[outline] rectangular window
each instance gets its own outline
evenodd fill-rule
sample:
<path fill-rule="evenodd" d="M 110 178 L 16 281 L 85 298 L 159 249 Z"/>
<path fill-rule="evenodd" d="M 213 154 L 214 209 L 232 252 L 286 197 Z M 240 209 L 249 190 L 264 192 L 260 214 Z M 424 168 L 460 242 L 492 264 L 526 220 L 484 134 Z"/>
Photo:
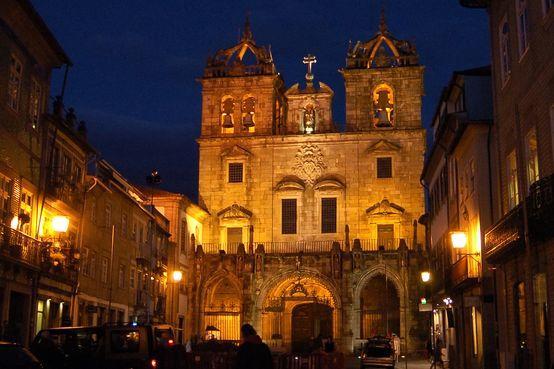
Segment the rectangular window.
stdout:
<path fill-rule="evenodd" d="M 554 0 L 543 0 L 543 7 L 544 15 L 546 16 L 549 12 L 550 10 L 554 9 Z"/>
<path fill-rule="evenodd" d="M 392 178 L 392 158 L 390 157 L 384 157 L 380 158 L 377 158 L 377 178 Z"/>
<path fill-rule="evenodd" d="M 32 217 L 33 197 L 32 193 L 25 189 L 21 189 L 21 193 L 20 208 L 19 212 L 20 216 L 20 231 L 28 235 L 32 234 L 31 233 L 31 221 Z M 21 215 L 23 214 L 28 217 L 25 221 L 21 221 Z"/>
<path fill-rule="evenodd" d="M 90 251 L 89 248 L 85 247 L 82 249 L 80 262 L 81 264 L 81 270 L 83 275 L 85 276 L 89 276 L 89 255 Z"/>
<path fill-rule="evenodd" d="M 239 183 L 243 182 L 243 163 L 229 163 L 228 168 L 228 182 L 231 183 Z"/>
<path fill-rule="evenodd" d="M 88 266 L 89 264 L 89 275 L 91 278 L 95 278 L 96 264 L 96 252 L 92 251 L 91 250 L 89 257 Z"/>
<path fill-rule="evenodd" d="M 106 283 L 108 282 L 108 277 L 109 261 L 107 257 L 102 257 L 101 266 L 101 282 Z"/>
<path fill-rule="evenodd" d="M 525 53 L 529 46 L 529 30 L 528 7 L 527 0 L 515 0 L 517 18 L 518 40 L 518 47 L 520 57 Z"/>
<path fill-rule="evenodd" d="M 33 129 L 37 129 L 39 124 L 40 115 L 42 111 L 42 87 L 40 83 L 35 79 L 33 79 L 31 84 L 31 88 L 29 110 L 29 117 L 31 126 Z"/>
<path fill-rule="evenodd" d="M 110 206 L 109 204 L 105 206 L 104 223 L 105 227 L 107 227 L 107 228 L 112 226 L 111 213 L 112 213 L 111 204 Z"/>
<path fill-rule="evenodd" d="M 526 332 L 526 298 L 525 287 L 524 282 L 519 282 L 515 287 L 515 297 L 516 329 L 516 337 L 518 345 L 523 348 L 527 346 L 526 341 L 527 341 Z"/>
<path fill-rule="evenodd" d="M 184 219 L 181 223 L 180 241 L 180 245 L 181 253 L 186 254 L 187 250 L 188 240 L 188 236 L 187 223 Z"/>
<path fill-rule="evenodd" d="M 508 192 L 508 205 L 509 209 L 514 208 L 519 202 L 518 177 L 516 151 L 514 150 L 507 156 L 507 170 Z"/>
<path fill-rule="evenodd" d="M 118 287 L 123 289 L 125 286 L 126 274 L 126 270 L 125 265 L 121 264 L 119 265 L 118 274 Z"/>
<path fill-rule="evenodd" d="M 499 55 L 500 59 L 501 73 L 502 83 L 506 83 L 510 76 L 511 72 L 510 46 L 509 24 L 507 19 L 507 15 L 504 15 L 499 25 L 498 35 L 499 39 Z"/>
<path fill-rule="evenodd" d="M 11 202 L 12 184 L 12 180 L 9 178 L 0 174 L 0 215 L 2 219 L 6 219 L 10 215 L 11 211 L 10 210 Z"/>
<path fill-rule="evenodd" d="M 534 183 L 539 180 L 539 166 L 537 148 L 537 140 L 536 131 L 534 128 L 527 134 L 525 143 L 526 145 L 527 173 L 528 186 L 530 186 Z"/>
<path fill-rule="evenodd" d="M 322 225 L 321 232 L 324 233 L 336 233 L 337 229 L 337 198 L 321 198 L 321 227 Z"/>
<path fill-rule="evenodd" d="M 297 199 L 282 199 L 282 234 L 297 234 Z"/>
<path fill-rule="evenodd" d="M 90 218 L 91 222 L 95 224 L 96 222 L 97 204 L 96 200 L 95 198 L 91 198 L 90 203 Z"/>
<path fill-rule="evenodd" d="M 23 72 L 22 65 L 18 58 L 11 54 L 10 68 L 9 72 L 8 99 L 8 106 L 17 112 L 19 109 L 19 103 L 21 91 L 22 74 Z"/>
<path fill-rule="evenodd" d="M 378 224 L 377 227 L 377 245 L 379 248 L 383 248 L 387 250 L 394 250 L 394 226 L 391 224 Z"/>
<path fill-rule="evenodd" d="M 548 368 L 549 354 L 547 348 L 549 339 L 548 334 L 549 327 L 548 326 L 548 311 L 547 288 L 547 284 L 546 273 L 538 273 L 533 276 L 534 292 L 534 308 L 536 331 L 536 335 L 538 352 L 536 356 L 539 361 L 539 368 Z"/>
<path fill-rule="evenodd" d="M 135 288 L 135 284 L 136 272 L 135 268 L 130 268 L 129 283 L 130 288 L 134 289 Z"/>
<path fill-rule="evenodd" d="M 473 357 L 477 357 L 479 353 L 479 334 L 478 327 L 481 325 L 479 324 L 481 319 L 480 314 L 475 306 L 471 306 L 471 312 L 472 334 L 472 341 Z"/>
<path fill-rule="evenodd" d="M 122 237 L 126 237 L 127 236 L 128 226 L 127 218 L 127 214 L 122 214 L 121 223 L 121 235 Z"/>

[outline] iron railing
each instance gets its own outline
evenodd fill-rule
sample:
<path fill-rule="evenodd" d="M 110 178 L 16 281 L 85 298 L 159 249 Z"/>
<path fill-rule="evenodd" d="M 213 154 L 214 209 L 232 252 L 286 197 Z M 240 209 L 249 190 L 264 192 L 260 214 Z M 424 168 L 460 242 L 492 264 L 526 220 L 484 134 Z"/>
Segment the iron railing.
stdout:
<path fill-rule="evenodd" d="M 530 188 L 530 193 L 527 199 L 527 204 L 529 224 L 529 236 L 532 243 L 535 243 L 547 240 L 554 237 L 554 229 L 552 226 L 554 223 L 554 175 L 549 176 L 541 179 L 533 184 Z"/>
<path fill-rule="evenodd" d="M 502 219 L 486 232 L 485 237 L 485 247 L 484 254 L 486 258 L 493 258 L 505 254 L 514 248 L 523 245 L 523 214 L 522 205 L 520 204 L 506 214 Z"/>
<path fill-rule="evenodd" d="M 459 288 L 462 286 L 477 280 L 480 276 L 480 263 L 478 255 L 463 255 L 460 259 L 450 266 L 450 272 L 447 278 L 447 286 L 452 289 Z"/>
<path fill-rule="evenodd" d="M 245 245 L 245 252 L 248 253 L 250 248 L 253 252 L 262 244 L 266 254 L 293 254 L 300 253 L 313 254 L 330 252 L 334 244 L 338 244 L 343 251 L 346 251 L 346 242 L 343 240 L 313 240 L 307 241 L 302 240 L 298 241 L 282 241 L 254 242 L 252 247 Z M 408 248 L 412 248 L 412 240 L 399 238 L 385 238 L 381 239 L 359 239 L 360 246 L 362 251 L 372 252 L 373 251 L 396 251 L 404 242 Z M 238 252 L 240 243 L 202 243 L 202 249 L 205 254 L 217 254 L 223 251 L 228 254 L 235 254 Z M 353 239 L 350 243 L 351 250 L 355 242 Z"/>
<path fill-rule="evenodd" d="M 0 224 L 0 243 L 3 254 L 23 263 L 36 267 L 40 267 L 40 254 L 42 242 L 27 235 L 19 231 L 15 230 L 4 224 Z"/>

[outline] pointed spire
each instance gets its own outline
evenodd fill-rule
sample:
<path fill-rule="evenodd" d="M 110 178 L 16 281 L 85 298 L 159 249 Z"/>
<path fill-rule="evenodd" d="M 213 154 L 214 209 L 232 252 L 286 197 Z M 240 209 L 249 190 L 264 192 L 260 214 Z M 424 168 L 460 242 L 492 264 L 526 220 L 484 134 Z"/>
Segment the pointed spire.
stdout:
<path fill-rule="evenodd" d="M 250 17 L 250 12 L 247 12 L 245 21 L 244 28 L 242 35 L 242 41 L 252 41 L 253 39 L 253 35 L 251 29 L 249 17 Z"/>
<path fill-rule="evenodd" d="M 384 1 L 381 8 L 380 20 L 380 24 L 379 29 L 381 34 L 388 32 L 388 28 L 386 23 L 385 14 L 385 8 Z"/>

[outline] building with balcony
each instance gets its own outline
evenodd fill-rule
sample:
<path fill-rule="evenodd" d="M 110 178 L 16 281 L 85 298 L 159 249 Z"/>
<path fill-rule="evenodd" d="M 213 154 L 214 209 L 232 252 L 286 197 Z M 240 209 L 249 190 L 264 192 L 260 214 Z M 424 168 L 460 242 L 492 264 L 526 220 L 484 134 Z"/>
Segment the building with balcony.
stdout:
<path fill-rule="evenodd" d="M 401 338 L 403 351 L 424 347 L 425 328 L 416 305 L 409 302 L 417 296 L 419 276 L 417 248 L 424 240 L 424 230 L 416 222 L 424 212 L 424 192 L 419 182 L 425 152 L 425 132 L 421 124 L 421 98 L 423 94 L 423 67 L 412 44 L 394 37 L 388 29 L 383 15 L 379 29 L 369 40 L 352 44 L 348 48 L 346 66 L 340 70 L 346 85 L 346 127 L 340 131 L 332 117 L 332 88 L 314 78 L 316 57 L 309 55 L 302 59 L 307 68 L 306 80 L 287 88 L 269 49 L 256 43 L 249 23 L 245 25 L 239 43 L 210 57 L 202 78 L 202 123 L 200 139 L 199 205 L 209 213 L 202 225 L 201 243 L 196 249 L 194 272 L 194 333 L 204 335 L 208 326 L 218 328 L 209 332 L 227 340 L 238 340 L 240 323 L 252 323 L 264 339 L 276 348 L 301 348 L 313 336 L 332 336 L 342 349 L 350 351 L 372 335 L 397 333 Z"/>
<path fill-rule="evenodd" d="M 497 352 L 500 368 L 550 368 L 554 360 L 554 313 L 551 308 L 554 297 L 553 263 L 554 243 L 552 236 L 552 177 L 554 170 L 554 7 L 553 1 L 459 0 L 463 6 L 487 9 L 490 21 L 494 101 L 493 149 L 493 225 L 487 230 L 483 250 L 485 257 L 495 268 L 496 300 L 498 309 Z"/>
<path fill-rule="evenodd" d="M 46 246 L 41 240 L 41 217 L 45 196 L 43 176 L 43 155 L 45 148 L 45 137 L 48 131 L 47 110 L 50 93 L 50 79 L 52 70 L 71 63 L 68 57 L 28 0 L 7 0 L 0 3 L 0 113 L 0 270 L 0 318 L 2 322 L 2 338 L 27 343 L 34 335 L 35 330 L 45 325 L 59 325 L 69 310 L 70 288 L 62 300 L 68 303 L 66 308 L 57 300 L 47 307 L 36 298 L 50 296 L 54 288 L 45 287 L 41 276 L 51 260 L 44 252 Z"/>
<path fill-rule="evenodd" d="M 492 106 L 491 77 L 490 66 L 466 70 L 454 72 L 450 82 L 443 91 L 432 122 L 433 144 L 422 174 L 422 179 L 429 191 L 429 257 L 432 275 L 427 292 L 433 303 L 433 341 L 442 341 L 446 349 L 443 358 L 452 368 L 488 368 L 495 365 L 494 337 L 486 333 L 494 330 L 494 306 L 490 297 L 493 290 L 491 273 L 482 257 L 485 230 L 491 225 L 491 152 Z M 458 249 L 452 244 L 451 235 L 455 231 L 463 232 L 468 240 L 464 248 Z"/>
<path fill-rule="evenodd" d="M 79 288 L 76 295 L 73 325 L 94 325 L 109 322 L 165 322 L 165 301 L 167 270 L 168 227 L 170 222 L 152 205 L 151 198 L 143 193 L 105 160 L 94 161 L 94 168 L 87 176 L 86 194 L 81 231 L 82 236 L 80 245 L 81 257 L 79 273 Z"/>

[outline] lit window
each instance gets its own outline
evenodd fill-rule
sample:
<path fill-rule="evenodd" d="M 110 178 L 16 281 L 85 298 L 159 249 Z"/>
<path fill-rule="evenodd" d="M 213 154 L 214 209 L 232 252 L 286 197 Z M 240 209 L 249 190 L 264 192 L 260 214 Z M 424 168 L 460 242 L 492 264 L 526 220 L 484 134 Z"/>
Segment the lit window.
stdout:
<path fill-rule="evenodd" d="M 539 361 L 538 368 L 547 368 L 548 366 L 544 364 L 549 361 L 548 354 L 548 350 L 545 350 L 545 347 L 548 347 L 548 315 L 547 282 L 546 273 L 538 273 L 533 276 L 533 282 L 534 288 L 533 292 L 534 302 L 534 307 L 536 334 L 538 352 L 536 356 Z"/>
<path fill-rule="evenodd" d="M 228 168 L 228 182 L 231 183 L 239 183 L 243 182 L 243 163 L 229 163 Z"/>
<path fill-rule="evenodd" d="M 516 153 L 514 149 L 507 157 L 507 170 L 508 192 L 508 203 L 509 209 L 514 208 L 519 202 L 518 177 L 517 164 Z"/>
<path fill-rule="evenodd" d="M 20 206 L 20 231 L 26 234 L 31 235 L 31 222 L 33 201 L 33 197 L 32 193 L 22 188 Z"/>
<path fill-rule="evenodd" d="M 377 178 L 392 178 L 392 158 L 390 157 L 380 157 L 382 158 L 377 158 Z"/>
<path fill-rule="evenodd" d="M 31 89 L 29 109 L 29 115 L 31 127 L 34 129 L 38 128 L 40 116 L 42 108 L 42 88 L 40 84 L 37 80 L 33 79 L 31 85 Z"/>
<path fill-rule="evenodd" d="M 500 23 L 499 28 L 499 48 L 500 56 L 501 74 L 502 82 L 506 83 L 510 76 L 511 72 L 510 48 L 509 25 L 507 19 L 507 15 L 505 15 Z"/>
<path fill-rule="evenodd" d="M 282 234 L 297 234 L 297 199 L 282 199 Z"/>
<path fill-rule="evenodd" d="M 516 336 L 517 342 L 520 348 L 524 350 L 527 346 L 526 327 L 526 298 L 525 287 L 524 282 L 519 282 L 515 287 L 515 292 L 516 326 Z"/>
<path fill-rule="evenodd" d="M 321 222 L 322 228 L 321 233 L 336 233 L 337 229 L 337 198 L 321 198 Z"/>
<path fill-rule="evenodd" d="M 537 143 L 536 130 L 532 129 L 526 137 L 526 146 L 527 168 L 527 173 L 528 185 L 530 186 L 534 183 L 539 180 L 539 166 L 537 148 Z"/>
<path fill-rule="evenodd" d="M 529 32 L 528 11 L 527 0 L 515 0 L 516 4 L 517 23 L 518 35 L 518 40 L 519 52 L 520 58 L 528 48 L 529 44 Z"/>
<path fill-rule="evenodd" d="M 11 55 L 10 69 L 9 74 L 8 99 L 8 106 L 17 111 L 19 108 L 19 102 L 21 90 L 22 73 L 23 71 L 21 62 L 13 55 Z"/>

